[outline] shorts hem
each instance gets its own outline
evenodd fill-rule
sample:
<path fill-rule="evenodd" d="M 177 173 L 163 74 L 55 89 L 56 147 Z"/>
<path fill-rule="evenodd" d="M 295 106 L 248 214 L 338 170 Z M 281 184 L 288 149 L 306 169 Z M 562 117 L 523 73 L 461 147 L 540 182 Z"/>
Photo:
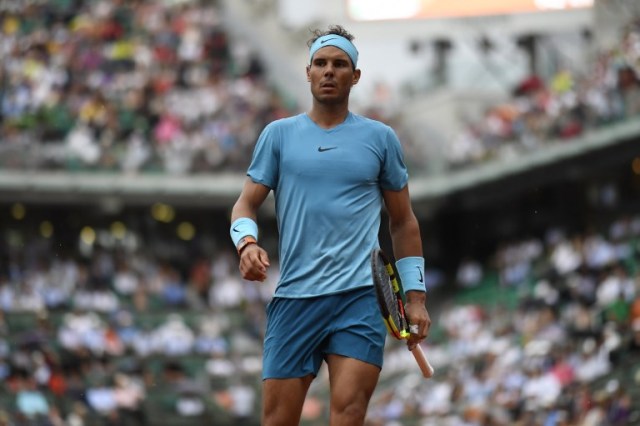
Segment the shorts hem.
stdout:
<path fill-rule="evenodd" d="M 276 380 L 296 379 L 303 378 L 309 375 L 313 376 L 314 380 L 317 376 L 317 373 L 312 372 L 308 372 L 308 373 L 300 375 L 293 375 L 289 376 L 281 375 L 276 375 L 262 376 L 262 381 L 269 380 L 269 379 Z"/>
<path fill-rule="evenodd" d="M 383 361 L 379 363 L 369 359 L 365 359 L 362 357 L 354 356 L 350 354 L 346 354 L 333 351 L 334 352 L 328 352 L 324 354 L 327 355 L 336 355 L 357 360 L 374 366 L 380 368 L 378 369 L 382 369 Z"/>

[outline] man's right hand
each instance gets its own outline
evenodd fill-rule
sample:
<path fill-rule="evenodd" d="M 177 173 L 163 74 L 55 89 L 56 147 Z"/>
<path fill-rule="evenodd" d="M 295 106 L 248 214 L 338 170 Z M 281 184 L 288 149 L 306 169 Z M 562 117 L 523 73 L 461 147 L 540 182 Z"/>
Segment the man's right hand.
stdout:
<path fill-rule="evenodd" d="M 267 252 L 262 248 L 256 244 L 250 244 L 241 251 L 239 267 L 242 277 L 246 280 L 263 282 L 267 277 L 267 269 L 270 265 Z"/>

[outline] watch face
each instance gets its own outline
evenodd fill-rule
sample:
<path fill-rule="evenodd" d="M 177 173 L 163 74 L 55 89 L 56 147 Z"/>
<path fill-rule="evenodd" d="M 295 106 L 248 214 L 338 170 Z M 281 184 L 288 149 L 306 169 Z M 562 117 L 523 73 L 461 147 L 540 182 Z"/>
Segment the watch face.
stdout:
<path fill-rule="evenodd" d="M 251 243 L 257 243 L 255 239 L 256 238 L 254 238 L 250 236 L 245 236 L 247 237 L 243 237 L 239 242 L 237 248 L 238 253 L 240 253 L 245 246 Z"/>

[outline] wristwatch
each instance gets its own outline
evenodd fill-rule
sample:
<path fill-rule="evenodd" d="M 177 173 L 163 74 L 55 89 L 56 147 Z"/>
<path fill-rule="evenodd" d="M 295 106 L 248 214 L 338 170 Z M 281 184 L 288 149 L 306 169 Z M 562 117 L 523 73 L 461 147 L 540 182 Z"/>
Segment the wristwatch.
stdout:
<path fill-rule="evenodd" d="M 238 242 L 237 249 L 238 255 L 241 255 L 242 252 L 248 245 L 253 244 L 257 244 L 257 240 L 252 236 L 249 235 L 244 237 Z"/>

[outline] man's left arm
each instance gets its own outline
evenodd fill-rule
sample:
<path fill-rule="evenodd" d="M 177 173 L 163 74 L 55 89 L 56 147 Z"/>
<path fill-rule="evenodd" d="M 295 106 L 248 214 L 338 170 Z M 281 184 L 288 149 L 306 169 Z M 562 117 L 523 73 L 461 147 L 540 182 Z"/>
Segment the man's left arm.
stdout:
<path fill-rule="evenodd" d="M 412 208 L 409 193 L 408 184 L 402 189 L 398 191 L 388 190 L 383 190 L 383 196 L 389 219 L 389 229 L 397 268 L 405 291 L 406 299 L 405 309 L 410 325 L 418 325 L 418 333 L 412 333 L 408 341 L 409 349 L 413 349 L 418 343 L 427 337 L 431 323 L 430 317 L 426 308 L 426 291 L 424 275 L 424 262 L 419 224 Z"/>

